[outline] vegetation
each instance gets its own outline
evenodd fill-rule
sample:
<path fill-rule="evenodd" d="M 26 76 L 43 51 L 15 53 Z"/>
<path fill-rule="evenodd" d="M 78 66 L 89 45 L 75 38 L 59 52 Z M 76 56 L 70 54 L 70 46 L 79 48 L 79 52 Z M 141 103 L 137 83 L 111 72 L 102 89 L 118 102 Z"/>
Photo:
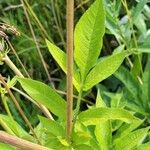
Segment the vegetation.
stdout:
<path fill-rule="evenodd" d="M 0 7 L 1 8 L 0 17 L 0 100 L 1 105 L 0 110 L 0 148 L 6 150 L 26 149 L 37 150 L 46 150 L 50 149 L 59 150 L 118 150 L 149 150 L 150 144 L 150 137 L 149 133 L 150 125 L 150 57 L 150 46 L 149 42 L 150 36 L 149 29 L 150 9 L 148 0 L 133 1 L 129 2 L 125 0 L 78 0 L 73 4 L 74 1 L 54 0 L 37 1 L 19 0 L 0 0 Z M 74 40 L 73 39 L 73 5 L 74 5 Z"/>

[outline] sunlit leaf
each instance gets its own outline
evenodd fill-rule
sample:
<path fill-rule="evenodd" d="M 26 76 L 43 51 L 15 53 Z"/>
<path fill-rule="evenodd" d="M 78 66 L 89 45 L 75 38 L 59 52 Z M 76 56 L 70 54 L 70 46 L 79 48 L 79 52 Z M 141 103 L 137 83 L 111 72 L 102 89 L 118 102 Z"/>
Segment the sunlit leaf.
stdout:
<path fill-rule="evenodd" d="M 115 108 L 92 108 L 94 109 L 89 109 L 80 113 L 78 117 L 80 121 L 86 124 L 96 124 L 101 120 L 105 121 L 110 120 L 120 120 L 128 123 L 132 123 L 132 122 L 135 118 L 131 113 L 130 115 L 129 111 L 123 109 Z"/>
<path fill-rule="evenodd" d="M 58 47 L 50 42 L 51 41 L 46 40 L 47 45 L 50 52 L 53 57 L 58 64 L 65 73 L 67 73 L 67 65 L 66 67 L 67 57 L 65 52 L 64 52 Z M 80 75 L 76 65 L 74 63 L 74 70 L 73 79 L 73 83 L 77 90 L 79 91 L 80 87 Z"/>
<path fill-rule="evenodd" d="M 23 89 L 36 101 L 44 105 L 48 108 L 50 109 L 50 111 L 62 119 L 65 119 L 66 115 L 66 102 L 60 95 L 56 93 L 54 89 L 53 89 L 49 86 L 41 82 L 35 80 L 24 78 L 18 78 L 18 80 L 20 83 Z"/>
<path fill-rule="evenodd" d="M 108 77 L 114 73 L 119 67 L 128 53 L 127 51 L 124 51 L 120 53 L 116 53 L 110 56 L 105 57 L 100 59 L 100 60 L 95 66 L 89 73 L 87 77 L 85 82 L 84 89 L 85 91 L 91 88 L 95 85 Z"/>
<path fill-rule="evenodd" d="M 84 80 L 88 72 L 96 63 L 102 47 L 102 39 L 104 34 L 105 24 L 105 13 L 103 5 L 103 0 L 96 0 L 91 6 L 83 15 L 77 24 L 75 30 L 75 34 L 74 38 L 75 42 L 75 50 L 74 54 L 75 58 L 75 61 L 79 68 L 81 73 L 82 78 L 82 82 Z"/>

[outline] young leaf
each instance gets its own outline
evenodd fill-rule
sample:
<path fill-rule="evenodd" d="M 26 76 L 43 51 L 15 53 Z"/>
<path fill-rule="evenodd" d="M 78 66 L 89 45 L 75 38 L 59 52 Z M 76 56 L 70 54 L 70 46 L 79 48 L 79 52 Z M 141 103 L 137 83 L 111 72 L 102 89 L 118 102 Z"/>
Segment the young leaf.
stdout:
<path fill-rule="evenodd" d="M 64 52 L 58 47 L 50 42 L 51 41 L 46 40 L 46 43 L 48 47 L 49 51 L 55 60 L 64 72 L 67 73 L 67 69 L 66 64 L 67 60 L 66 56 L 67 57 L 65 52 Z M 73 83 L 77 90 L 79 91 L 80 87 L 80 75 L 78 69 L 77 71 L 77 67 L 74 63 L 74 69 L 73 74 L 74 72 L 73 77 Z"/>
<path fill-rule="evenodd" d="M 47 129 L 48 131 L 49 132 L 56 136 L 59 136 L 64 137 L 65 135 L 65 131 L 61 125 L 57 122 L 46 118 L 41 116 L 38 118 L 40 119 L 40 123 L 41 123 L 43 128 Z"/>
<path fill-rule="evenodd" d="M 117 139 L 119 139 L 123 137 L 128 135 L 128 134 L 137 128 L 142 124 L 144 120 L 137 119 L 133 121 L 132 124 L 128 124 L 124 123 L 117 131 L 115 135 L 116 136 L 113 136 L 114 141 Z"/>
<path fill-rule="evenodd" d="M 102 47 L 102 39 L 104 34 L 105 24 L 104 26 L 105 20 L 105 13 L 103 5 L 103 0 L 96 0 L 88 10 L 86 11 L 77 24 L 75 30 L 75 50 L 74 54 L 75 58 L 75 61 L 79 68 L 81 73 L 82 81 L 84 80 L 88 72 L 96 63 Z"/>
<path fill-rule="evenodd" d="M 40 103 L 44 105 L 48 108 L 50 109 L 50 111 L 62 119 L 65 119 L 66 115 L 66 103 L 63 98 L 59 95 L 50 87 L 41 82 L 35 80 L 24 78 L 18 78 L 18 80 L 24 90 L 35 100 Z"/>
<path fill-rule="evenodd" d="M 101 59 L 100 60 L 96 65 L 90 72 L 87 76 L 84 87 L 85 92 L 86 91 L 91 88 L 95 85 L 108 77 L 114 73 L 119 67 L 128 53 L 127 51 L 124 51 L 120 53 L 116 53 L 112 55 L 105 58 Z"/>
<path fill-rule="evenodd" d="M 135 117 L 128 112 L 127 110 L 116 108 L 92 108 L 94 109 L 89 109 L 80 113 L 78 117 L 79 119 L 79 121 L 83 122 L 88 125 L 94 125 L 98 123 L 99 121 L 104 120 L 102 121 L 113 120 L 121 120 L 125 122 L 130 123 L 134 121 Z"/>
<path fill-rule="evenodd" d="M 96 124 L 95 130 L 95 134 L 96 138 L 99 143 L 100 149 L 110 150 L 109 149 L 111 145 L 112 135 L 111 125 L 110 120 L 106 121 L 101 121 L 103 120 L 99 121 L 100 122 Z M 96 101 L 96 107 L 98 108 L 103 107 L 107 107 L 105 103 L 102 99 L 100 93 L 100 88 L 98 88 L 98 91 Z"/>
<path fill-rule="evenodd" d="M 146 136 L 149 129 L 149 127 L 141 129 L 139 129 L 132 132 L 126 136 L 122 137 L 124 138 L 120 138 L 115 142 L 115 146 L 114 150 L 128 150 L 133 148 L 138 145 L 142 143 L 142 142 Z"/>

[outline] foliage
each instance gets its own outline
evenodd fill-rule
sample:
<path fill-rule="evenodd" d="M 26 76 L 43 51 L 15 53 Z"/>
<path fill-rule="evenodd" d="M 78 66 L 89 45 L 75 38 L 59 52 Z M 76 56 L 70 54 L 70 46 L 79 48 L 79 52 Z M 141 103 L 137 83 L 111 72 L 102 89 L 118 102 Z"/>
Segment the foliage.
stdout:
<path fill-rule="evenodd" d="M 74 34 L 74 56 L 73 83 L 75 88 L 74 93 L 73 122 L 73 130 L 70 142 L 66 137 L 66 113 L 67 105 L 65 100 L 65 96 L 59 95 L 65 92 L 66 88 L 64 75 L 62 71 L 66 74 L 67 70 L 66 62 L 67 58 L 65 50 L 66 48 L 63 28 L 65 27 L 64 14 L 60 11 L 65 4 L 63 1 L 58 2 L 50 1 L 51 5 L 45 4 L 47 2 L 39 2 L 31 1 L 29 5 L 27 0 L 23 0 L 26 9 L 31 21 L 31 26 L 36 27 L 33 32 L 37 34 L 35 38 L 30 38 L 30 35 L 23 34 L 23 36 L 10 42 L 16 43 L 16 48 L 21 50 L 14 55 L 23 58 L 23 67 L 21 68 L 8 65 L 13 71 L 2 69 L 3 74 L 8 71 L 13 76 L 12 72 L 21 74 L 20 77 L 15 77 L 11 79 L 7 79 L 7 84 L 1 77 L 0 86 L 1 99 L 4 109 L 0 115 L 0 124 L 3 130 L 10 134 L 34 143 L 40 144 L 50 149 L 62 149 L 67 150 L 71 149 L 78 150 L 108 150 L 112 149 L 117 150 L 123 149 L 134 150 L 145 150 L 149 148 L 150 142 L 149 134 L 150 110 L 150 105 L 149 101 L 150 97 L 149 85 L 150 75 L 149 67 L 150 68 L 149 43 L 149 23 L 150 9 L 146 0 L 128 2 L 125 0 L 116 0 L 112 1 L 104 0 L 96 0 L 89 6 L 92 1 L 88 3 L 85 1 L 80 2 L 81 6 L 79 13 L 75 18 L 76 24 Z M 39 50 L 48 48 L 50 54 L 43 50 L 43 58 L 47 58 L 45 64 L 49 64 L 49 60 L 53 63 L 49 71 L 55 72 L 54 79 L 50 74 L 49 82 L 44 72 L 46 68 L 43 68 L 37 52 L 35 50 L 35 46 Z M 8 63 L 8 46 L 12 49 L 9 43 L 3 36 L 0 48 L 0 60 L 2 67 Z M 17 17 L 12 19 L 15 25 L 17 21 L 21 23 L 20 30 L 25 33 L 26 31 L 24 22 L 22 17 L 23 13 L 20 9 L 16 9 L 17 13 Z M 55 22 L 56 28 L 56 32 L 54 29 L 48 30 L 49 26 L 52 25 L 49 20 L 46 22 L 42 14 L 37 15 L 39 10 L 38 6 L 45 6 L 40 8 L 44 13 L 45 17 Z M 0 143 L 0 146 L 7 150 L 17 149 L 9 145 Z M 0 20 L 5 22 L 8 17 L 5 11 L 2 11 L 3 16 Z M 27 68 L 29 75 L 37 80 L 35 80 L 23 76 L 27 70 L 23 68 Z M 14 33 L 15 28 L 9 26 L 6 32 Z M 23 110 L 23 115 L 18 113 L 17 105 L 20 105 Z M 18 104 L 12 105 L 11 99 L 17 99 Z M 94 100 L 94 104 L 90 105 L 86 103 L 90 99 Z M 21 65 L 19 59 L 14 61 L 17 66 Z M 108 84 L 109 80 L 115 80 L 114 84 Z M 22 99 L 27 99 L 31 102 L 22 102 Z M 26 116 L 30 119 L 23 119 L 19 116 Z M 60 84 L 53 80 L 59 78 Z M 33 50 L 28 55 L 28 52 L 33 46 Z M 77 22 L 81 12 L 84 13 Z M 51 10 L 50 16 L 55 18 L 49 18 L 49 10 Z M 85 7 L 89 7 L 85 12 L 83 11 Z M 28 42 L 28 49 L 24 48 Z M 34 69 L 37 73 L 31 73 Z M 77 0 L 77 11 L 79 6 Z M 16 91 L 11 93 L 10 89 Z M 44 78 L 45 83 L 41 81 Z M 11 2 L 11 0 L 6 3 L 8 4 Z M 1 3 L 6 4 L 3 0 Z M 29 60 L 28 64 L 24 63 Z M 48 118 L 44 117 L 43 114 L 47 116 Z M 115 46 L 111 45 L 114 42 Z M 111 92 L 110 87 L 113 89 Z"/>

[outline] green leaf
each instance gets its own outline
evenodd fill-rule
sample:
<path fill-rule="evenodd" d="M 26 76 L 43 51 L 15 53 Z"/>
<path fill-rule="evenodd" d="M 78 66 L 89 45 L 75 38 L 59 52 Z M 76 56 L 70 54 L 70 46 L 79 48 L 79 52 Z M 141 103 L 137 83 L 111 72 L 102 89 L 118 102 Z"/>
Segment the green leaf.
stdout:
<path fill-rule="evenodd" d="M 135 150 L 149 150 L 150 148 L 150 142 L 146 143 L 145 143 L 137 147 Z"/>
<path fill-rule="evenodd" d="M 66 53 L 64 52 L 58 47 L 50 42 L 51 41 L 46 40 L 46 41 L 49 51 L 55 60 L 64 72 L 67 73 L 67 69 L 66 65 L 67 59 Z M 79 91 L 80 87 L 80 74 L 78 70 L 76 65 L 74 63 L 74 70 L 73 74 L 74 72 L 73 77 L 73 83 L 77 90 Z"/>
<path fill-rule="evenodd" d="M 123 109 L 115 108 L 94 108 L 92 109 L 91 109 L 81 112 L 78 117 L 80 121 L 88 125 L 92 125 L 92 124 L 94 125 L 98 123 L 100 122 L 98 121 L 104 120 L 102 121 L 113 120 L 121 120 L 128 123 L 134 122 L 132 121 L 136 118 L 134 116 L 129 113 L 129 111 Z"/>
<path fill-rule="evenodd" d="M 95 85 L 108 77 L 114 73 L 119 67 L 128 53 L 127 51 L 124 51 L 120 53 L 116 53 L 110 56 L 102 58 L 90 72 L 87 77 L 85 82 L 84 89 L 86 91 L 91 88 Z"/>
<path fill-rule="evenodd" d="M 18 148 L 15 148 L 7 144 L 1 143 L 0 144 L 0 149 L 3 150 L 16 150 Z"/>
<path fill-rule="evenodd" d="M 98 90 L 96 100 L 96 108 L 101 107 L 107 107 L 101 96 L 100 89 L 100 87 L 98 87 Z"/>
<path fill-rule="evenodd" d="M 35 80 L 24 78 L 18 78 L 18 80 L 24 90 L 35 100 L 39 103 L 43 104 L 44 105 L 48 108 L 50 109 L 50 111 L 62 119 L 65 119 L 66 117 L 66 101 L 59 95 L 50 87 L 43 83 Z"/>
<path fill-rule="evenodd" d="M 127 106 L 129 107 L 133 110 L 138 111 L 140 113 L 145 114 L 145 112 L 148 106 L 147 101 L 143 101 L 146 99 L 144 95 L 143 94 L 142 89 L 140 84 L 125 67 L 120 67 L 114 74 L 114 76 L 120 80 L 125 86 L 127 90 L 128 94 L 129 94 L 133 97 L 129 100 L 128 101 L 129 105 Z M 134 108 L 133 106 L 134 104 Z"/>
<path fill-rule="evenodd" d="M 128 124 L 124 123 L 117 131 L 114 137 L 113 136 L 114 141 L 117 139 L 119 139 L 123 137 L 128 135 L 128 134 L 140 126 L 144 121 L 144 120 L 137 119 L 133 121 L 132 124 Z"/>
<path fill-rule="evenodd" d="M 132 19 L 133 17 L 133 22 L 136 23 L 137 23 L 137 21 L 139 17 L 139 14 L 140 16 L 142 11 L 143 11 L 145 4 L 146 6 L 147 0 L 140 0 L 136 7 L 135 8 L 134 10 L 133 8 L 132 16 L 133 14 Z"/>
<path fill-rule="evenodd" d="M 137 130 L 132 132 L 126 136 L 122 137 L 124 138 L 120 138 L 115 142 L 115 146 L 114 150 L 129 150 L 142 143 L 142 142 L 146 136 L 149 129 L 149 127 L 141 129 L 139 129 Z"/>
<path fill-rule="evenodd" d="M 13 133 L 19 137 L 27 140 L 34 141 L 34 138 L 25 131 L 14 119 L 12 122 L 12 118 L 8 117 L 10 116 L 0 114 L 0 119 L 2 119 L 6 124 L 13 132 Z"/>
<path fill-rule="evenodd" d="M 42 123 L 43 128 L 47 129 L 49 133 L 50 131 L 53 135 L 58 136 L 64 137 L 65 135 L 65 131 L 61 125 L 57 122 L 43 117 L 41 115 L 39 118 L 40 120 L 41 125 Z"/>
<path fill-rule="evenodd" d="M 75 57 L 75 61 L 79 68 L 81 73 L 82 81 L 84 80 L 88 72 L 96 63 L 102 47 L 102 40 L 105 30 L 105 13 L 103 5 L 103 0 L 96 0 L 87 11 L 86 11 L 77 24 L 75 30 L 74 41 L 75 39 L 75 50 L 74 55 Z"/>
<path fill-rule="evenodd" d="M 142 84 L 143 91 L 144 91 L 147 98 L 148 99 L 150 99 L 150 83 L 149 85 L 150 81 L 150 68 L 149 70 L 150 66 L 150 56 L 149 54 L 147 61 L 147 65 L 146 63 L 145 69 L 143 75 L 143 86 Z"/>
<path fill-rule="evenodd" d="M 100 149 L 101 149 L 104 150 L 102 149 L 108 150 L 110 149 L 112 137 L 111 125 L 110 120 L 106 121 L 101 121 L 103 120 L 99 121 L 100 122 L 96 124 L 95 130 L 95 134 L 96 138 L 99 143 Z M 100 88 L 98 88 L 98 91 L 96 101 L 96 107 L 98 108 L 103 107 L 107 107 L 103 100 L 102 99 L 100 93 Z"/>

